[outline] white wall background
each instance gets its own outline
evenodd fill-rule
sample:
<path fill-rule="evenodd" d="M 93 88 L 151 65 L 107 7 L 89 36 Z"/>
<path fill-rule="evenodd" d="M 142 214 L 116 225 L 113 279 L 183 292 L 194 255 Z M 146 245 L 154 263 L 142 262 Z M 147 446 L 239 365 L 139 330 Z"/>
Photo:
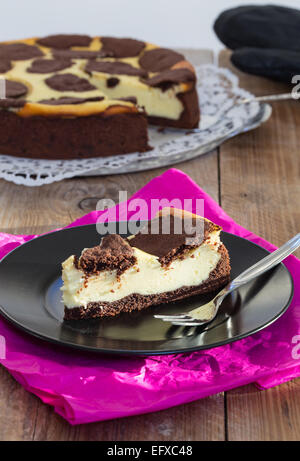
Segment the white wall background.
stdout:
<path fill-rule="evenodd" d="M 165 46 L 220 49 L 222 45 L 215 36 L 212 27 L 214 20 L 222 10 L 244 4 L 276 4 L 293 7 L 300 9 L 300 0 L 274 0 L 270 2 L 261 0 L 138 0 L 1 0 L 0 14 L 1 18 L 0 41 L 27 37 L 47 35 L 53 33 L 87 33 L 93 35 L 103 35 L 126 36 L 138 38 Z"/>

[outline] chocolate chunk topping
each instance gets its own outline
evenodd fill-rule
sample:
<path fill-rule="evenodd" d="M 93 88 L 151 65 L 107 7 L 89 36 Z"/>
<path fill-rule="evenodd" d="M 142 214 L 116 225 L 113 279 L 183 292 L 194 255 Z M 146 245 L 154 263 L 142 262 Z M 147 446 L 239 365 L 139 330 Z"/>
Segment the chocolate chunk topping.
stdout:
<path fill-rule="evenodd" d="M 98 61 L 89 61 L 85 67 L 85 71 L 89 73 L 95 72 L 99 72 L 111 74 L 120 74 L 132 76 L 137 76 L 146 77 L 147 73 L 141 69 L 132 66 L 126 63 L 120 62 Z"/>
<path fill-rule="evenodd" d="M 5 60 L 22 60 L 31 59 L 36 57 L 40 57 L 44 55 L 42 51 L 38 47 L 25 44 L 21 43 L 16 43 L 12 44 L 0 44 L 0 61 Z"/>
<path fill-rule="evenodd" d="M 8 98 L 4 99 L 0 99 L 0 108 L 11 108 L 9 107 L 15 108 L 19 108 L 23 107 L 26 103 L 26 100 L 16 99 L 11 98 Z"/>
<path fill-rule="evenodd" d="M 64 73 L 66 74 L 61 74 L 55 75 L 46 79 L 45 83 L 51 88 L 58 91 L 73 91 L 77 92 L 90 91 L 97 88 L 91 85 L 89 81 L 83 78 L 80 78 L 73 74 L 69 73 Z"/>
<path fill-rule="evenodd" d="M 131 57 L 138 56 L 145 47 L 145 43 L 141 41 L 133 39 L 127 38 L 101 37 L 102 47 L 102 51 L 112 53 L 113 56 L 119 58 Z"/>
<path fill-rule="evenodd" d="M 147 223 L 145 229 L 148 233 L 144 233 L 143 230 L 128 241 L 130 245 L 150 254 L 157 256 L 162 266 L 168 266 L 173 260 L 181 257 L 188 251 L 201 245 L 203 242 L 214 229 L 220 229 L 214 224 L 201 218 L 190 217 L 183 219 L 169 215 L 153 219 Z"/>
<path fill-rule="evenodd" d="M 39 101 L 40 104 L 53 105 L 58 105 L 79 104 L 89 102 L 101 101 L 105 98 L 100 96 L 98 97 L 90 98 L 86 98 L 66 97 L 62 97 L 57 99 L 51 98 L 53 99 L 43 100 Z"/>
<path fill-rule="evenodd" d="M 186 82 L 195 82 L 196 78 L 194 73 L 187 69 L 175 69 L 173 70 L 168 70 L 160 73 L 148 79 L 144 79 L 143 82 L 150 86 L 154 87 L 158 87 L 165 91 L 174 85 L 179 83 Z"/>
<path fill-rule="evenodd" d="M 172 50 L 163 48 L 157 48 L 145 52 L 141 58 L 139 59 L 139 63 L 142 67 L 148 71 L 155 72 L 159 72 L 170 68 L 177 63 L 185 59 L 183 55 Z"/>
<path fill-rule="evenodd" d="M 19 82 L 14 81 L 5 79 L 5 93 L 7 98 L 14 98 L 25 95 L 27 93 L 28 89 L 25 85 Z"/>
<path fill-rule="evenodd" d="M 113 53 L 106 52 L 101 50 L 97 51 L 81 50 L 71 50 L 65 49 L 67 50 L 52 50 L 52 53 L 55 58 L 77 59 L 93 59 L 105 57 L 111 57 Z"/>
<path fill-rule="evenodd" d="M 130 96 L 126 97 L 118 98 L 115 99 L 121 100 L 126 102 L 130 102 L 134 104 L 137 104 L 137 98 L 134 96 Z"/>
<path fill-rule="evenodd" d="M 108 79 L 107 78 L 106 85 L 109 88 L 113 88 L 113 87 L 117 86 L 120 81 L 119 79 L 115 77 L 112 77 Z"/>
<path fill-rule="evenodd" d="M 106 270 L 117 270 L 117 274 L 119 275 L 137 262 L 132 248 L 122 237 L 116 234 L 111 234 L 102 238 L 100 245 L 89 249 L 85 250 L 77 262 L 77 266 L 87 273 L 95 273 Z"/>
<path fill-rule="evenodd" d="M 55 35 L 51 35 L 44 38 L 38 39 L 37 42 L 40 45 L 47 47 L 61 49 L 69 48 L 75 46 L 81 46 L 85 47 L 90 45 L 92 39 L 89 35 L 63 34 L 59 34 Z"/>
<path fill-rule="evenodd" d="M 4 73 L 12 69 L 12 65 L 10 61 L 1 60 L 0 63 L 0 73 Z"/>
<path fill-rule="evenodd" d="M 70 60 L 62 59 L 36 59 L 38 60 L 33 61 L 31 65 L 32 66 L 27 69 L 27 72 L 34 73 L 48 73 L 60 71 L 67 68 L 72 66 L 72 62 Z"/>

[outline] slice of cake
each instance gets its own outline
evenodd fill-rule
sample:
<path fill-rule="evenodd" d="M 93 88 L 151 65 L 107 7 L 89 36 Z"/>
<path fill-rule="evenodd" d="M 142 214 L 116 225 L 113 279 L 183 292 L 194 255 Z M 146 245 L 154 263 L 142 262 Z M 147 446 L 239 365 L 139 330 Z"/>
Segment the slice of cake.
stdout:
<path fill-rule="evenodd" d="M 194 67 L 180 53 L 142 41 L 128 38 L 100 37 L 91 37 L 87 35 L 60 35 L 0 43 L 0 79 L 5 80 L 6 87 L 5 98 L 0 100 L 0 154 L 34 158 L 64 159 L 102 157 L 150 150 L 148 143 L 147 118 L 150 123 L 189 129 L 199 125 L 199 108 Z"/>
<path fill-rule="evenodd" d="M 194 295 L 215 291 L 227 283 L 230 276 L 230 262 L 227 250 L 220 240 L 220 227 L 205 218 L 175 208 L 165 208 L 138 233 L 126 239 L 116 234 L 111 234 L 102 238 L 99 246 L 82 250 L 81 257 L 71 256 L 62 264 L 62 277 L 64 283 L 62 289 L 66 320 L 114 316 L 120 313 L 143 309 L 153 305 L 175 301 Z"/>

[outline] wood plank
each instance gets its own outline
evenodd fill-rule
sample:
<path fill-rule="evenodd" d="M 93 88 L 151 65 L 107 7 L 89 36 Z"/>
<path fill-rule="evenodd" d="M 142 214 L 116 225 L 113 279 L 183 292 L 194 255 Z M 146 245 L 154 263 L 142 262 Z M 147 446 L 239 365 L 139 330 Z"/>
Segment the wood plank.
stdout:
<path fill-rule="evenodd" d="M 38 406 L 42 404 L 36 397 L 29 393 L 12 378 L 4 367 L 0 366 L 0 441 L 28 441 L 33 439 L 34 435 Z"/>
<path fill-rule="evenodd" d="M 175 440 L 179 441 L 192 440 L 224 440 L 224 402 L 223 393 L 214 396 L 159 412 L 97 423 L 88 424 L 72 427 L 58 416 L 53 414 L 53 410 L 45 405 L 39 407 L 35 432 L 34 440 L 45 441 L 45 440 L 72 441 L 128 441 L 153 440 L 162 441 Z"/>
<path fill-rule="evenodd" d="M 299 403 L 300 397 L 300 379 L 298 379 L 267 390 L 261 391 L 257 389 L 254 385 L 247 386 L 233 390 L 227 393 L 228 436 L 229 440 L 238 441 L 299 441 L 300 435 L 300 407 Z"/>
<path fill-rule="evenodd" d="M 223 440 L 225 432 L 224 417 L 224 399 L 223 394 L 182 406 L 152 414 L 93 424 L 72 427 L 53 412 L 53 409 L 39 402 L 39 400 L 27 393 L 2 369 L 0 380 L 2 396 L 0 404 L 4 411 L 0 413 L 0 438 L 6 439 L 27 440 L 31 438 L 38 440 L 168 440 Z M 129 196 L 153 178 L 167 170 L 169 167 L 138 173 L 100 177 L 76 178 L 40 187 L 28 188 L 0 180 L 0 213 L 1 231 L 13 233 L 40 233 L 69 224 L 73 220 L 95 209 L 97 201 L 102 198 L 111 198 L 117 201 L 119 190 L 127 190 Z M 217 201 L 219 196 L 218 177 L 218 155 L 216 151 L 195 159 L 174 166 L 188 174 Z M 213 54 L 208 50 L 183 50 L 187 57 L 196 65 L 213 61 Z M 10 400 L 13 386 L 19 391 L 14 393 L 14 407 L 8 406 L 5 410 L 5 402 Z"/>
<path fill-rule="evenodd" d="M 128 192 L 128 197 L 139 189 L 152 179 L 167 170 L 169 168 L 160 168 L 153 170 L 137 173 L 100 177 L 78 178 L 65 180 L 60 183 L 31 188 L 20 186 L 0 180 L 0 219 L 2 232 L 21 234 L 42 233 L 68 224 L 79 217 L 95 209 L 98 200 L 108 198 L 118 201 L 118 195 L 120 190 Z M 191 176 L 194 180 L 217 200 L 218 196 L 217 152 L 213 152 L 196 159 L 181 163 L 177 167 Z"/>
<path fill-rule="evenodd" d="M 287 101 L 273 105 L 273 113 L 271 119 L 255 131 L 243 134 L 226 142 L 220 149 L 221 193 L 222 208 L 240 224 L 277 245 L 281 245 L 300 230 L 300 211 L 299 207 L 300 189 L 300 141 L 297 128 L 300 122 L 300 107 L 298 101 Z M 300 407 L 299 391 L 300 379 L 294 381 L 266 391 L 259 391 L 253 386 L 237 389 L 226 393 L 228 438 L 232 440 L 300 440 L 300 427 L 299 423 Z M 234 69 L 229 60 L 230 54 L 227 50 L 220 53 L 220 65 L 235 71 L 240 80 L 240 86 L 258 95 L 279 93 L 289 91 L 289 86 L 266 79 L 245 74 Z M 299 249 L 296 255 L 300 256 Z"/>

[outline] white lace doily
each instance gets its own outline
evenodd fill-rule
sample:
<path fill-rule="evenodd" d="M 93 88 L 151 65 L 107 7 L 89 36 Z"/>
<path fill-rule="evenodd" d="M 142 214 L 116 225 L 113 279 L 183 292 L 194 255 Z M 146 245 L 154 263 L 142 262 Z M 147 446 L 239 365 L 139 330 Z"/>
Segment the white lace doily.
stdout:
<path fill-rule="evenodd" d="M 254 128 L 269 118 L 272 109 L 267 105 L 259 105 L 256 101 L 246 105 L 238 105 L 232 109 L 235 100 L 241 97 L 251 97 L 250 93 L 238 87 L 238 78 L 227 69 L 222 68 L 212 65 L 205 65 L 196 67 L 201 113 L 200 129 L 196 132 L 171 129 L 160 131 L 155 127 L 149 127 L 150 144 L 154 149 L 145 153 L 138 153 L 100 158 L 69 160 L 39 160 L 0 155 L 0 177 L 14 183 L 29 186 L 37 186 L 81 175 L 106 175 L 144 170 L 178 163 L 208 152 L 216 147 L 229 138 L 237 134 Z"/>

